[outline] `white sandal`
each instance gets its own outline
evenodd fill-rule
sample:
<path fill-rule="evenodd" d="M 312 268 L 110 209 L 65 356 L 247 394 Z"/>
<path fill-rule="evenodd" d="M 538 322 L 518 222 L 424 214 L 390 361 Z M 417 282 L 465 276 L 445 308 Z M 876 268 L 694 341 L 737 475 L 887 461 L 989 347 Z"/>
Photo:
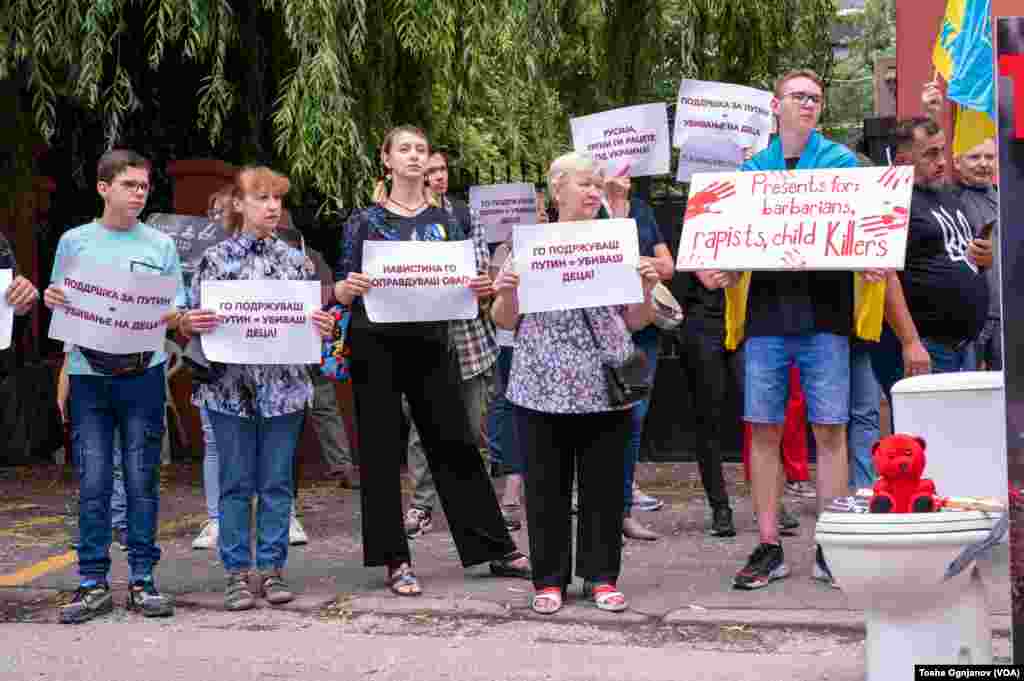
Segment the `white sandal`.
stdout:
<path fill-rule="evenodd" d="M 553 614 L 562 608 L 563 602 L 563 598 L 562 589 L 555 587 L 546 587 L 537 591 L 532 601 L 532 609 L 539 614 L 549 615 Z"/>
<path fill-rule="evenodd" d="M 627 599 L 621 591 L 619 591 L 615 585 L 610 583 L 604 583 L 602 584 L 591 584 L 589 590 L 589 594 L 597 608 L 604 611 L 613 612 L 620 612 L 626 610 L 629 606 Z"/>

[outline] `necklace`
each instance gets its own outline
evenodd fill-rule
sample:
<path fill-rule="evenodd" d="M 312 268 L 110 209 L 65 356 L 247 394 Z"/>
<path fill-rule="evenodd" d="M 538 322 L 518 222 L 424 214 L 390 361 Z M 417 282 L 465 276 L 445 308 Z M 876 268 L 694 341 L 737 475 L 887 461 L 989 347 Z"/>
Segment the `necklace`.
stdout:
<path fill-rule="evenodd" d="M 413 207 L 408 206 L 396 200 L 389 196 L 388 201 L 410 213 L 415 213 L 426 204 L 426 199 L 421 199 L 420 203 Z"/>

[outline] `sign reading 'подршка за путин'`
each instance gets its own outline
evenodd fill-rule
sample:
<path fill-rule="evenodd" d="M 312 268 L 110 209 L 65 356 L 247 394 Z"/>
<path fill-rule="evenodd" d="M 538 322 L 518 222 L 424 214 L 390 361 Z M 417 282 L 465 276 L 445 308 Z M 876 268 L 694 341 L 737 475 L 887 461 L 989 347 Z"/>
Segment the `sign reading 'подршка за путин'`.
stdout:
<path fill-rule="evenodd" d="M 726 270 L 857 270 L 878 268 L 903 269 L 914 168 L 908 166 L 828 170 L 764 171 L 696 174 L 692 181 L 677 258 L 677 270 L 721 269 Z"/>

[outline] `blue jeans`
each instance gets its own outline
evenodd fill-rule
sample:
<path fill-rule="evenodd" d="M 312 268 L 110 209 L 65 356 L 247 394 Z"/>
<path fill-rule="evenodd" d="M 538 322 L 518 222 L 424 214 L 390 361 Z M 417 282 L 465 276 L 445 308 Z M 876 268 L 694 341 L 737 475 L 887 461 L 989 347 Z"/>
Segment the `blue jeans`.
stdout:
<path fill-rule="evenodd" d="M 207 511 L 209 520 L 216 520 L 220 517 L 218 509 L 220 492 L 217 445 L 212 425 L 210 421 L 209 412 L 205 407 L 200 407 L 200 413 L 204 442 L 203 481 Z"/>
<path fill-rule="evenodd" d="M 872 368 L 871 357 L 871 344 L 856 340 L 851 342 L 850 351 L 850 421 L 848 425 L 849 485 L 851 492 L 859 488 L 871 487 L 875 480 L 876 475 L 871 455 L 872 446 L 880 438 L 880 410 L 881 390 Z"/>
<path fill-rule="evenodd" d="M 270 418 L 243 418 L 235 415 L 209 411 L 209 418 L 214 430 L 219 457 L 219 554 L 226 570 L 232 573 L 250 569 L 253 561 L 250 538 L 251 498 L 258 495 L 255 562 L 258 570 L 283 569 L 287 559 L 289 540 L 289 523 L 293 497 L 293 461 L 304 416 L 304 411 Z"/>
<path fill-rule="evenodd" d="M 890 327 L 885 324 L 879 341 L 872 349 L 872 363 L 876 377 L 890 405 L 892 405 L 891 392 L 893 385 L 904 377 L 904 368 L 901 343 Z M 974 342 L 963 343 L 960 347 L 955 348 L 926 337 L 921 340 L 931 359 L 931 373 L 947 373 L 963 371 L 974 371 L 977 367 L 977 360 Z M 895 414 L 893 414 L 893 431 L 898 432 L 895 422 Z"/>
<path fill-rule="evenodd" d="M 525 474 L 525 458 L 516 445 L 512 412 L 513 408 L 506 395 L 513 355 L 513 347 L 502 346 L 496 364 L 495 387 L 495 396 L 491 403 L 487 416 L 487 442 L 492 463 L 501 466 L 504 474 Z"/>
<path fill-rule="evenodd" d="M 631 436 L 626 448 L 624 460 L 624 511 L 629 512 L 632 507 L 632 491 L 635 474 L 635 467 L 638 462 L 644 422 L 649 409 L 650 399 L 648 398 L 636 404 L 631 411 Z M 635 348 L 646 356 L 649 373 L 648 380 L 652 387 L 652 392 L 658 359 L 659 339 L 657 327 L 651 325 L 632 335 Z"/>
<path fill-rule="evenodd" d="M 790 366 L 794 364 L 800 369 L 801 386 L 806 396 L 809 423 L 821 425 L 844 425 L 850 421 L 850 343 L 848 337 L 827 333 L 816 333 L 789 336 L 757 336 L 747 339 L 744 347 L 745 361 L 744 420 L 757 424 L 783 424 L 789 391 Z"/>
<path fill-rule="evenodd" d="M 122 455 L 119 430 L 115 429 L 114 438 L 113 463 L 113 488 L 111 502 L 112 528 L 127 530 L 127 502 L 123 469 L 123 459 Z"/>
<path fill-rule="evenodd" d="M 79 515 L 80 540 L 78 554 L 80 576 L 84 579 L 105 580 L 109 571 L 112 517 L 113 461 L 115 432 L 120 431 L 128 523 L 127 534 L 128 556 L 131 578 L 136 579 L 151 576 L 153 568 L 160 558 L 160 549 L 155 545 L 159 506 L 159 470 L 164 428 L 165 388 L 163 363 L 136 376 L 70 376 L 70 406 L 73 426 L 72 443 L 81 492 Z"/>

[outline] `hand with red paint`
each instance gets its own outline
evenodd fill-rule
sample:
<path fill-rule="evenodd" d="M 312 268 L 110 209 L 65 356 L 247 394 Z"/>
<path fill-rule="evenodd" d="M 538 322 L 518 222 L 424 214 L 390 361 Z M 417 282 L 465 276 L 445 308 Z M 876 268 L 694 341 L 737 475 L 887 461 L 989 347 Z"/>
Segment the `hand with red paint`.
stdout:
<path fill-rule="evenodd" d="M 706 213 L 721 213 L 721 211 L 711 210 L 710 206 L 736 194 L 734 182 L 715 182 L 697 193 L 689 199 L 685 215 L 686 221 Z"/>
<path fill-rule="evenodd" d="M 891 213 L 873 216 L 867 216 L 861 219 L 859 227 L 868 233 L 874 234 L 892 231 L 896 231 L 906 227 L 909 221 L 908 209 L 898 206 L 893 208 Z"/>

